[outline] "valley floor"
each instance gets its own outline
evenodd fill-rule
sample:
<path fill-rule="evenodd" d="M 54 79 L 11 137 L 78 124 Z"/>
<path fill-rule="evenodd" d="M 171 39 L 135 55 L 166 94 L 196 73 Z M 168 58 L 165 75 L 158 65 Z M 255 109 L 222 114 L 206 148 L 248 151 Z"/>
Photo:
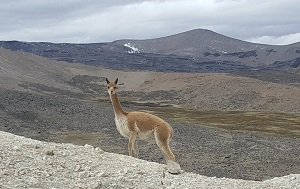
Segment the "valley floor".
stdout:
<path fill-rule="evenodd" d="M 179 120 L 160 114 L 174 127 L 174 136 L 171 146 L 180 164 L 185 171 L 212 177 L 254 180 L 264 180 L 287 175 L 300 173 L 300 154 L 299 138 L 289 136 L 285 137 L 276 135 L 268 135 L 257 132 L 247 131 L 238 131 L 209 127 Z M 111 104 L 107 102 L 85 101 L 68 98 L 63 96 L 45 95 L 9 90 L 2 90 L 0 96 L 0 130 L 27 137 L 43 141 L 71 143 L 82 145 L 88 144 L 102 149 L 108 152 L 123 154 L 127 155 L 127 140 L 121 137 L 118 133 L 115 126 Z M 141 159 L 160 163 L 164 163 L 164 159 L 155 143 L 139 141 Z M 128 110 L 134 108 L 129 104 L 124 104 L 124 108 Z M 136 108 L 144 109 L 141 106 Z"/>

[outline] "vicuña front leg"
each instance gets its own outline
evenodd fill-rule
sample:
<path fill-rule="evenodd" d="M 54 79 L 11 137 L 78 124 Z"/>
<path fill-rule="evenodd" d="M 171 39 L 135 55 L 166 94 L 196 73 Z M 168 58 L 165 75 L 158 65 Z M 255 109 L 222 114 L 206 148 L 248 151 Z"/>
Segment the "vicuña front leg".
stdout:
<path fill-rule="evenodd" d="M 138 150 L 136 138 L 137 136 L 137 132 L 133 131 L 131 131 L 129 135 L 129 139 L 128 146 L 129 155 L 134 157 L 138 158 L 138 152 L 139 152 Z"/>

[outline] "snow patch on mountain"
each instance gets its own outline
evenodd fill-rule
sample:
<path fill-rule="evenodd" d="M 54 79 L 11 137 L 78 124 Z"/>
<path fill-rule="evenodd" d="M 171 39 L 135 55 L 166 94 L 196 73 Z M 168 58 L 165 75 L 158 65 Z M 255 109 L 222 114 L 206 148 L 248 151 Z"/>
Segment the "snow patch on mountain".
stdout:
<path fill-rule="evenodd" d="M 130 53 L 139 53 L 142 51 L 136 47 L 132 44 L 128 43 L 127 43 L 125 44 L 124 45 L 124 46 L 129 48 L 132 50 L 126 52 Z"/>

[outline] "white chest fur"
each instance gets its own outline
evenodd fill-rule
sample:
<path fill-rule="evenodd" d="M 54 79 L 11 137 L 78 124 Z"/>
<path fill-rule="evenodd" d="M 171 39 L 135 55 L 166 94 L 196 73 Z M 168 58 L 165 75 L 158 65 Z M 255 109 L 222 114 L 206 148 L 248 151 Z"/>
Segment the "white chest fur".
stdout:
<path fill-rule="evenodd" d="M 116 126 L 118 131 L 123 137 L 128 138 L 129 136 L 128 122 L 126 116 L 121 115 L 119 116 L 115 116 L 115 120 Z"/>

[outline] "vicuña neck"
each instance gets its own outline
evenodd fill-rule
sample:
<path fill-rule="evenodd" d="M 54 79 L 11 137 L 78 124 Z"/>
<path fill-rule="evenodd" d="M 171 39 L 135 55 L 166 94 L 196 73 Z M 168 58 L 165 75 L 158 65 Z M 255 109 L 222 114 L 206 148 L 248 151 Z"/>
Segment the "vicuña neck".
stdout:
<path fill-rule="evenodd" d="M 115 94 L 111 94 L 110 96 L 112 103 L 115 115 L 117 116 L 120 115 L 125 115 L 125 112 L 123 110 L 118 97 L 116 93 Z"/>

